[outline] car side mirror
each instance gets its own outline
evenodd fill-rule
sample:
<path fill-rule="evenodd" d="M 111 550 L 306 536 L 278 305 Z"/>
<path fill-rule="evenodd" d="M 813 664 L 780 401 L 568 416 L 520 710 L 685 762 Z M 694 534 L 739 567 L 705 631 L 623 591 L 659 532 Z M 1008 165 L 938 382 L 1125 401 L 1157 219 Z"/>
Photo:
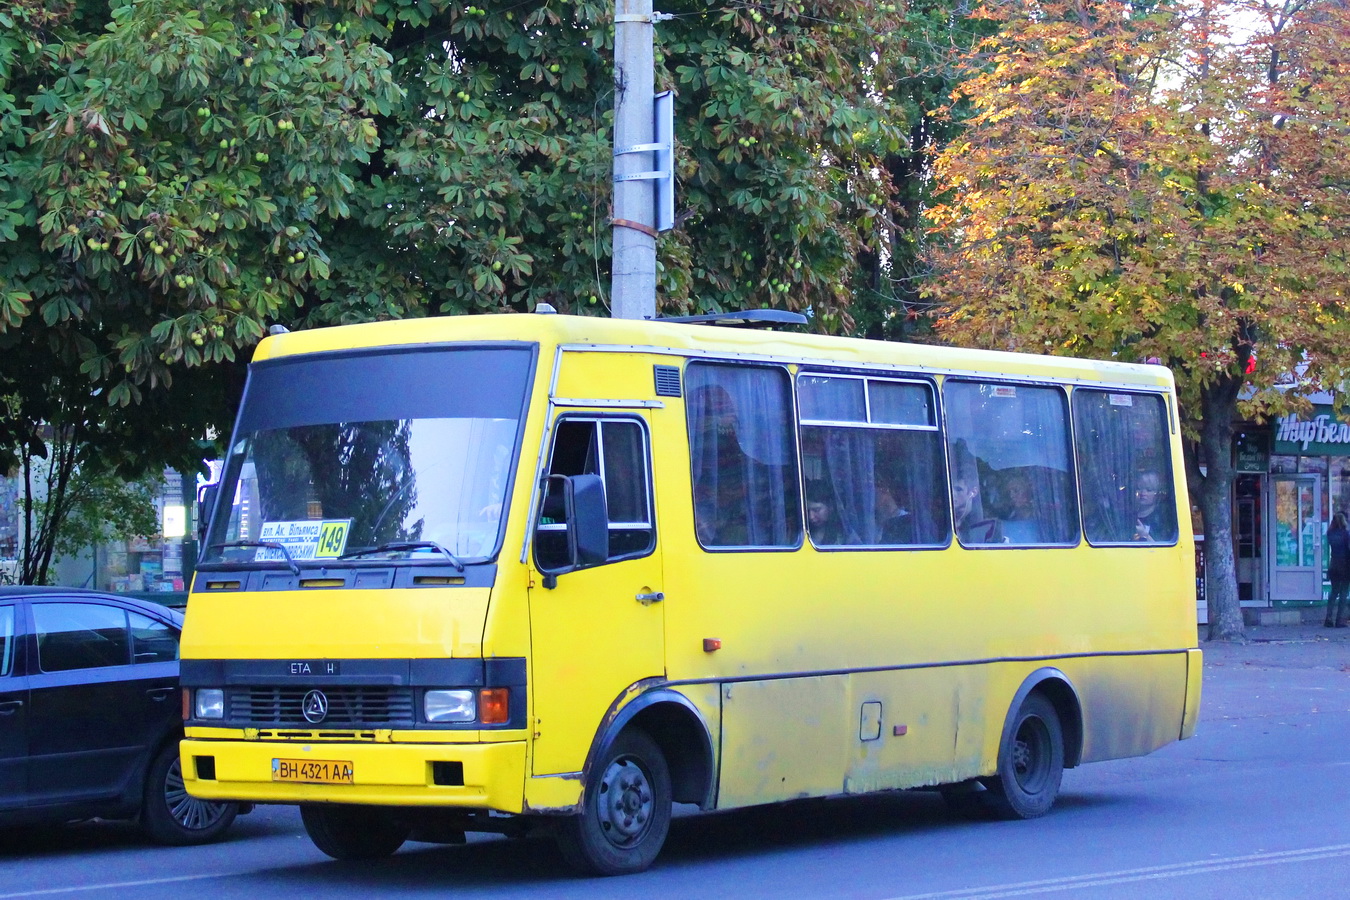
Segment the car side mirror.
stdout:
<path fill-rule="evenodd" d="M 196 526 L 198 544 L 204 544 L 208 525 L 219 491 L 219 484 L 208 484 L 201 488 L 198 495 Z"/>
<path fill-rule="evenodd" d="M 598 475 L 584 474 L 574 476 L 548 475 L 544 499 L 536 532 L 536 560 L 544 577 L 544 587 L 551 589 L 556 586 L 557 576 L 581 568 L 600 564 L 608 560 L 609 550 L 608 516 L 603 481 Z"/>

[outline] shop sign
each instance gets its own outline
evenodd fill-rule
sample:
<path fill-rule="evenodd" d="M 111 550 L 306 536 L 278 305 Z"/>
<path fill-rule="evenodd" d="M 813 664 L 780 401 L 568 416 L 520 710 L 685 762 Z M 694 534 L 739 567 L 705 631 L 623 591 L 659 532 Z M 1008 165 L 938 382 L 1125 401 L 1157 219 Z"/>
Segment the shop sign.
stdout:
<path fill-rule="evenodd" d="M 1240 473 L 1267 473 L 1270 466 L 1269 432 L 1262 431 L 1252 434 L 1239 434 L 1235 440 L 1235 470 Z"/>
<path fill-rule="evenodd" d="M 1310 419 L 1291 414 L 1277 419 L 1274 453 L 1279 454 L 1322 455 L 1350 455 L 1350 423 L 1337 419 L 1330 406 L 1319 405 L 1314 408 L 1314 414 Z"/>

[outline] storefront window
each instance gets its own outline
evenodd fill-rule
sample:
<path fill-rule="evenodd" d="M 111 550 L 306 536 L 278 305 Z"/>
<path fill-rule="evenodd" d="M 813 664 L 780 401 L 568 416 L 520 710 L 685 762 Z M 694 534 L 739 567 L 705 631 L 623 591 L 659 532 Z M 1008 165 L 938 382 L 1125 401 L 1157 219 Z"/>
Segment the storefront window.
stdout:
<path fill-rule="evenodd" d="M 1298 457 L 1289 455 L 1273 455 L 1270 459 L 1270 472 L 1273 474 L 1292 474 L 1298 472 Z"/>
<path fill-rule="evenodd" d="M 1350 516 L 1350 457 L 1332 457 L 1328 481 L 1330 495 L 1328 508 L 1331 514 L 1338 512 L 1345 512 Z"/>

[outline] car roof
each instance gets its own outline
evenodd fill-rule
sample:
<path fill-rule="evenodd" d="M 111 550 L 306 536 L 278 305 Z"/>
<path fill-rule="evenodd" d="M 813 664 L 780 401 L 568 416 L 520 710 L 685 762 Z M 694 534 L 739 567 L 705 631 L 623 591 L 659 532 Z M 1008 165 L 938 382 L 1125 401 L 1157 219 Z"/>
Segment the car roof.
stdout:
<path fill-rule="evenodd" d="M 144 612 L 173 623 L 176 627 L 181 627 L 183 618 L 181 612 L 151 601 L 126 595 L 73 587 L 49 586 L 8 585 L 0 587 L 0 601 L 11 599 L 62 598 L 77 600 L 92 600 L 117 604 Z"/>

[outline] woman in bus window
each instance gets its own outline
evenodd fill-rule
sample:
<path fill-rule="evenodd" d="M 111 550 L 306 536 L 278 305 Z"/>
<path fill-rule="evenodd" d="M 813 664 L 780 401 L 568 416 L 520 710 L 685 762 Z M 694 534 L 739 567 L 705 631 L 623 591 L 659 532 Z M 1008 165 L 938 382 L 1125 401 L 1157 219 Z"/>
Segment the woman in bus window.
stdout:
<path fill-rule="evenodd" d="M 1014 472 L 1005 480 L 1005 487 L 1008 503 L 1008 510 L 1003 522 L 1003 531 L 1011 543 L 1039 543 L 1041 539 L 1035 500 L 1030 483 L 1026 474 L 1022 472 Z"/>

